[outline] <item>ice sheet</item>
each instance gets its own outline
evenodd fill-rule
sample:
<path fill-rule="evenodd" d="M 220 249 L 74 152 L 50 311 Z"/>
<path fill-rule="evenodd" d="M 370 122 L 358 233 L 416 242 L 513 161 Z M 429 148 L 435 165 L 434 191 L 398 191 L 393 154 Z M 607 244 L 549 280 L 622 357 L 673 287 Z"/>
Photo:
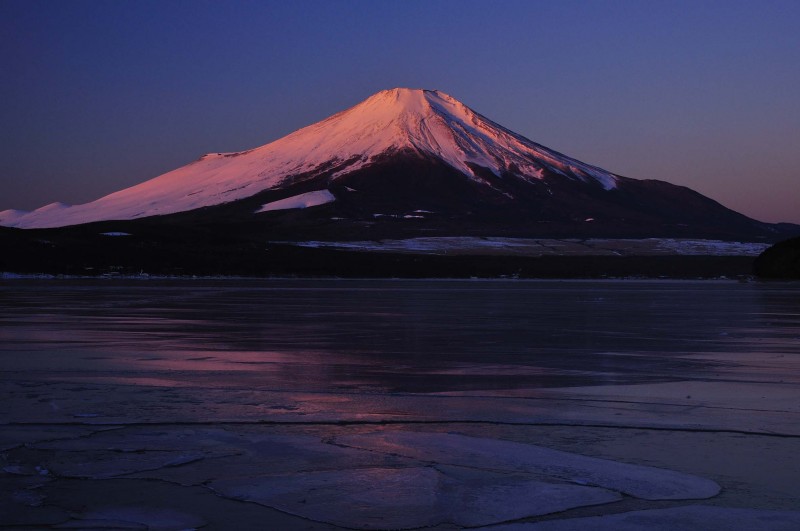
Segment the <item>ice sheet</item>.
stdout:
<path fill-rule="evenodd" d="M 380 432 L 370 434 L 337 437 L 336 442 L 345 445 L 453 465 L 543 475 L 577 484 L 598 486 L 621 492 L 641 499 L 654 500 L 704 499 L 717 495 L 720 490 L 719 485 L 708 479 L 668 470 L 629 464 L 570 453 L 532 445 L 500 440 L 471 437 L 457 434 L 404 432 Z"/>
<path fill-rule="evenodd" d="M 487 527 L 487 531 L 608 531 L 682 531 L 713 530 L 740 531 L 795 531 L 800 528 L 800 511 L 777 511 L 705 506 L 685 506 L 672 508 L 637 511 L 593 517 L 554 520 L 536 523 L 524 523 Z"/>
<path fill-rule="evenodd" d="M 206 522 L 197 516 L 170 509 L 158 507 L 128 506 L 118 506 L 91 510 L 81 515 L 81 520 L 56 526 L 60 528 L 97 529 L 145 529 L 149 531 L 181 531 L 195 529 L 206 526 Z"/>
<path fill-rule="evenodd" d="M 259 503 L 310 519 L 352 528 L 371 529 L 407 529 L 449 523 L 465 526 L 483 525 L 556 512 L 571 508 L 606 503 L 618 500 L 618 494 L 603 489 L 541 482 L 526 478 L 485 472 L 467 481 L 449 476 L 431 467 L 396 468 L 378 468 L 304 473 L 287 476 L 243 478 L 210 483 L 211 488 L 224 495 Z"/>

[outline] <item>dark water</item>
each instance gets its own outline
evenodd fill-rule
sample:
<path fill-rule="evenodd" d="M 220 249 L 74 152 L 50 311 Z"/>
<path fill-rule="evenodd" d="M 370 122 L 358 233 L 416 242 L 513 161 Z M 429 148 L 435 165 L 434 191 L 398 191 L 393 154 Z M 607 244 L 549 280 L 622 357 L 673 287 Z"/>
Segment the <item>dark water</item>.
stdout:
<path fill-rule="evenodd" d="M 600 282 L 271 280 L 179 281 L 47 281 L 11 280 L 0 282 L 0 370 L 6 378 L 86 379 L 123 381 L 153 385 L 220 386 L 268 389 L 431 392 L 461 390 L 535 388 L 686 380 L 799 381 L 800 374 L 786 372 L 787 361 L 800 366 L 800 285 L 721 282 L 632 281 Z"/>

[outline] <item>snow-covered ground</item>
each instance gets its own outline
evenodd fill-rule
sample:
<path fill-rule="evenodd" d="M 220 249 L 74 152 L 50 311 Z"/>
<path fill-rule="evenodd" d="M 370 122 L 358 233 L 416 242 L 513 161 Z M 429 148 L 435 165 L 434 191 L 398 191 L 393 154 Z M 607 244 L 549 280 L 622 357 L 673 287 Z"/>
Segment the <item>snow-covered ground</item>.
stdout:
<path fill-rule="evenodd" d="M 757 256 L 767 248 L 770 244 L 747 242 L 733 242 L 714 240 L 674 239 L 651 238 L 645 239 L 537 239 L 494 237 L 424 237 L 396 240 L 362 241 L 323 241 L 283 242 L 305 247 L 326 248 L 365 251 L 428 254 L 485 254 L 535 256 L 557 256 L 601 255 L 618 256 L 699 255 L 728 256 Z"/>

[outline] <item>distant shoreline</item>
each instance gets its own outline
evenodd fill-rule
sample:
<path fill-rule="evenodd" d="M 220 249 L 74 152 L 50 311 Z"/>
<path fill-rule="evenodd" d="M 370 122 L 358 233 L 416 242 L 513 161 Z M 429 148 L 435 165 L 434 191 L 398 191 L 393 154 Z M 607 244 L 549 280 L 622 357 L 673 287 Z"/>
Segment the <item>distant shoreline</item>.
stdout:
<path fill-rule="evenodd" d="M 665 283 L 669 282 L 682 283 L 698 282 L 696 283 L 716 282 L 720 283 L 765 282 L 769 283 L 782 282 L 791 282 L 793 279 L 763 279 L 754 275 L 734 278 L 724 276 L 703 278 L 655 277 L 639 276 L 619 277 L 577 278 L 564 277 L 560 278 L 548 278 L 468 277 L 417 277 L 413 278 L 393 277 L 344 277 L 322 276 L 311 277 L 289 276 L 267 276 L 261 277 L 216 275 L 200 276 L 120 275 L 109 276 L 97 275 L 58 275 L 38 273 L 17 273 L 0 271 L 0 281 L 85 281 L 112 282 L 119 281 L 142 282 L 169 282 L 173 281 L 186 282 L 278 282 L 282 281 L 313 282 L 339 281 L 346 282 L 421 282 L 485 283 L 496 282 L 523 283 L 549 283 L 553 282 L 588 283 Z"/>
<path fill-rule="evenodd" d="M 673 278 L 677 279 L 750 278 L 755 274 L 754 263 L 766 244 L 761 243 L 679 238 L 618 239 L 559 239 L 492 237 L 434 237 L 403 239 L 380 239 L 342 242 L 318 240 L 276 241 L 254 235 L 245 236 L 234 231 L 229 234 L 177 234 L 171 231 L 113 236 L 85 228 L 66 231 L 0 231 L 0 272 L 21 275 L 45 275 L 75 277 L 162 277 L 307 278 L 532 279 Z"/>
<path fill-rule="evenodd" d="M 205 257 L 192 253 L 177 257 L 173 254 L 144 256 L 114 256 L 112 261 L 99 257 L 79 259 L 69 253 L 59 256 L 54 254 L 46 258 L 33 256 L 4 259 L 0 269 L 10 275 L 45 275 L 75 278 L 249 278 L 264 279 L 268 278 L 437 279 L 634 279 L 704 279 L 727 278 L 740 279 L 753 278 L 753 256 L 656 256 L 634 257 L 592 256 L 547 256 L 543 257 L 468 255 L 449 256 L 345 251 L 294 247 L 266 253 L 240 253 L 236 261 L 226 261 L 232 255 L 224 250 Z"/>

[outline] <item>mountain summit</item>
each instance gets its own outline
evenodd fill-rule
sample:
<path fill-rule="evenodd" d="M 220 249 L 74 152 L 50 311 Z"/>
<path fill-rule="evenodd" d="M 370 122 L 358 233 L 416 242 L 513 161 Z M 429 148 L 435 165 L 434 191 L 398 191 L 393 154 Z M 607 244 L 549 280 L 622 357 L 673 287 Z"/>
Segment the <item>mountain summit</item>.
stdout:
<path fill-rule="evenodd" d="M 488 169 L 497 176 L 515 167 L 520 176 L 534 179 L 542 177 L 544 169 L 585 180 L 597 180 L 607 189 L 615 186 L 615 177 L 606 171 L 585 164 L 550 150 L 512 132 L 485 118 L 454 98 L 440 91 L 396 88 L 377 93 L 356 106 L 259 149 L 271 150 L 283 154 L 290 154 L 296 169 L 308 171 L 331 160 L 354 161 L 341 171 L 353 171 L 386 154 L 406 150 L 437 158 L 475 179 L 481 181 L 474 170 L 475 166 Z"/>
<path fill-rule="evenodd" d="M 546 148 L 500 126 L 442 91 L 397 88 L 376 93 L 353 107 L 268 144 L 243 152 L 207 154 L 194 162 L 150 180 L 82 205 L 71 206 L 55 203 L 31 212 L 12 210 L 0 212 L 0 225 L 23 228 L 59 227 L 111 220 L 135 220 L 157 216 L 189 218 L 197 225 L 235 223 L 261 233 L 291 237 L 301 228 L 302 235 L 344 239 L 390 235 L 468 234 L 577 237 L 596 234 L 629 237 L 682 235 L 723 237 L 758 236 L 769 232 L 767 225 L 742 216 L 689 189 L 658 181 L 642 181 L 619 176 Z"/>

